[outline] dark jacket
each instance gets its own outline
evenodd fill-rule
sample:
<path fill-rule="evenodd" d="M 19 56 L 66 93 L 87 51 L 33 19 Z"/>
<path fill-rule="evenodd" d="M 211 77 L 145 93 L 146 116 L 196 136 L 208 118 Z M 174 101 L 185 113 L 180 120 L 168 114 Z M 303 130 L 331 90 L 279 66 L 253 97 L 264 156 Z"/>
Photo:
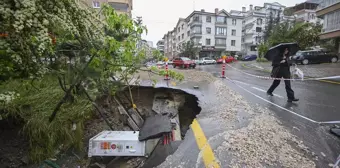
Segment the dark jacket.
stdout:
<path fill-rule="evenodd" d="M 283 53 L 280 53 L 279 55 L 273 58 L 272 62 L 272 66 L 275 67 L 281 66 L 282 67 L 288 67 L 292 65 L 290 60 L 289 59 L 289 54 L 287 54 L 286 59 L 283 58 Z M 286 60 L 286 62 L 284 63 L 279 63 L 283 60 Z"/>

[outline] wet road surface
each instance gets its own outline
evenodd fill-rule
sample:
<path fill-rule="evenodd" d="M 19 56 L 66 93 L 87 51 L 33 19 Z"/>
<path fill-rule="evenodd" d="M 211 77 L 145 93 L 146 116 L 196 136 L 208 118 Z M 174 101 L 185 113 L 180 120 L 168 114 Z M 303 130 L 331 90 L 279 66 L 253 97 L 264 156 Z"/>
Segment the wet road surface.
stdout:
<path fill-rule="evenodd" d="M 316 163 L 316 167 L 327 167 L 329 163 L 334 163 L 336 158 L 340 153 L 340 142 L 338 138 L 329 133 L 329 126 L 321 126 L 314 122 L 340 120 L 340 112 L 336 112 L 340 107 L 340 92 L 339 85 L 314 81 L 292 81 L 292 87 L 300 101 L 294 104 L 286 102 L 286 94 L 283 81 L 277 89 L 276 88 L 274 97 L 268 97 L 265 92 L 270 85 L 272 81 L 260 79 L 245 75 L 228 67 L 227 68 L 226 76 L 232 80 L 222 79 L 223 83 L 241 95 L 251 104 L 257 104 L 272 111 L 282 123 L 290 132 L 299 137 L 310 150 L 313 156 L 317 156 L 319 159 Z M 227 129 L 237 129 L 247 125 L 249 120 L 252 116 L 243 116 L 241 112 L 238 114 L 240 123 L 225 123 L 224 119 L 215 119 L 219 112 L 218 108 L 213 107 L 222 107 L 220 102 L 216 101 L 215 93 L 211 93 L 212 87 L 204 83 L 187 83 L 175 86 L 167 85 L 161 82 L 155 87 L 170 87 L 180 89 L 195 95 L 199 98 L 202 109 L 201 113 L 197 117 L 197 118 L 208 141 L 217 158 L 220 162 L 222 167 L 228 167 L 231 157 L 229 152 L 216 153 L 216 149 L 223 143 L 223 137 L 218 135 Z M 201 168 L 205 167 L 202 159 L 202 155 L 197 146 L 193 132 L 191 128 L 187 133 L 184 140 L 175 153 L 158 167 L 196 167 Z M 221 75 L 222 65 L 207 65 L 197 67 L 197 70 L 208 72 L 217 77 Z M 253 70 L 242 67 L 240 63 L 230 64 L 239 69 L 255 75 L 268 76 L 268 73 Z M 199 86 L 198 90 L 193 89 L 193 86 Z"/>
<path fill-rule="evenodd" d="M 340 121 L 340 85 L 321 82 L 319 81 L 292 81 L 292 87 L 295 92 L 295 96 L 301 100 L 297 103 L 287 103 L 287 98 L 283 80 L 274 92 L 274 97 L 269 97 L 266 95 L 266 91 L 270 86 L 273 80 L 266 80 L 252 77 L 241 73 L 227 66 L 226 69 L 226 76 L 230 79 L 224 79 L 225 84 L 245 97 L 250 103 L 257 104 L 274 112 L 284 125 L 294 134 L 301 138 L 310 149 L 318 156 L 322 152 L 326 154 L 327 159 L 320 161 L 324 164 L 332 163 L 340 153 L 340 142 L 338 138 L 329 133 L 329 126 L 322 126 L 314 122 Z M 196 68 L 199 70 L 209 72 L 217 77 L 221 76 L 222 65 L 207 65 Z M 269 76 L 268 73 L 245 68 L 239 63 L 232 64 L 232 66 L 245 72 L 260 76 Z"/>

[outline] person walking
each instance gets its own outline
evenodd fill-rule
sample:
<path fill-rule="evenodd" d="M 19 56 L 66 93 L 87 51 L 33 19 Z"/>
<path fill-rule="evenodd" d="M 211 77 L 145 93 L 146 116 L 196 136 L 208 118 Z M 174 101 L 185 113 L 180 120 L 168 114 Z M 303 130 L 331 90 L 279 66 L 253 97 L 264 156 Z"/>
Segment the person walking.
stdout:
<path fill-rule="evenodd" d="M 290 79 L 291 76 L 290 71 L 290 66 L 291 66 L 288 61 L 289 60 L 292 58 L 287 56 L 289 56 L 289 52 L 288 48 L 285 48 L 283 53 L 282 53 L 278 56 L 274 57 L 273 61 L 272 62 L 273 69 L 272 70 L 271 77 L 275 78 L 279 78 Z M 289 102 L 295 102 L 300 100 L 296 98 L 295 99 L 294 93 L 293 89 L 292 91 L 290 80 L 284 80 L 285 84 L 285 88 L 287 93 L 288 101 Z M 277 87 L 280 83 L 281 80 L 274 80 L 267 92 L 267 95 L 272 96 L 273 96 L 273 92 Z"/>

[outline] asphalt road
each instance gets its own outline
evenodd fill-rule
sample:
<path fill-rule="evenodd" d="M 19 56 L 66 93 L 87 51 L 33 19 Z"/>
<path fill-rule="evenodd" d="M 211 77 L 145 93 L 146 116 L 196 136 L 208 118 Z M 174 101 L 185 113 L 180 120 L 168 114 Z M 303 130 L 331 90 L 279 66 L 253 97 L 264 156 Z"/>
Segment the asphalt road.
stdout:
<path fill-rule="evenodd" d="M 335 158 L 340 154 L 340 143 L 339 138 L 329 133 L 329 124 L 325 125 L 321 125 L 316 122 L 340 121 L 340 85 L 336 84 L 327 83 L 319 81 L 292 81 L 292 87 L 295 92 L 296 97 L 301 100 L 297 103 L 287 103 L 287 98 L 284 86 L 284 82 L 282 81 L 278 88 L 274 92 L 274 97 L 269 97 L 266 95 L 266 91 L 272 83 L 272 81 L 249 76 L 239 72 L 227 66 L 226 69 L 226 79 L 223 80 L 227 85 L 242 95 L 251 103 L 258 104 L 273 111 L 285 126 L 292 131 L 292 133 L 301 138 L 305 143 L 316 155 L 325 154 L 327 159 L 323 161 L 326 164 L 334 162 Z M 209 72 L 216 76 L 220 76 L 221 74 L 222 65 L 206 65 L 197 67 L 198 70 Z M 241 66 L 241 63 L 233 63 L 232 66 L 238 69 L 255 75 L 264 76 L 269 76 L 268 73 L 247 68 Z"/>

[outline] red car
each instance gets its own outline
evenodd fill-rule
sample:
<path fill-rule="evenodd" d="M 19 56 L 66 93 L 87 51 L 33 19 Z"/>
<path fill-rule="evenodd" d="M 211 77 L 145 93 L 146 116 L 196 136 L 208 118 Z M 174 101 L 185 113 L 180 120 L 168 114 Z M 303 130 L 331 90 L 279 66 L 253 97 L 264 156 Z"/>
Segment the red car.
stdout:
<path fill-rule="evenodd" d="M 178 67 L 185 68 L 190 68 L 188 67 L 195 68 L 196 66 L 196 65 L 195 61 L 192 60 L 186 57 L 181 57 L 173 59 L 173 66 L 174 68 Z"/>
<path fill-rule="evenodd" d="M 236 59 L 235 58 L 231 56 L 227 56 L 226 63 L 230 63 L 236 61 Z M 220 58 L 216 60 L 216 63 L 220 64 L 223 63 L 223 59 L 221 58 Z"/>

